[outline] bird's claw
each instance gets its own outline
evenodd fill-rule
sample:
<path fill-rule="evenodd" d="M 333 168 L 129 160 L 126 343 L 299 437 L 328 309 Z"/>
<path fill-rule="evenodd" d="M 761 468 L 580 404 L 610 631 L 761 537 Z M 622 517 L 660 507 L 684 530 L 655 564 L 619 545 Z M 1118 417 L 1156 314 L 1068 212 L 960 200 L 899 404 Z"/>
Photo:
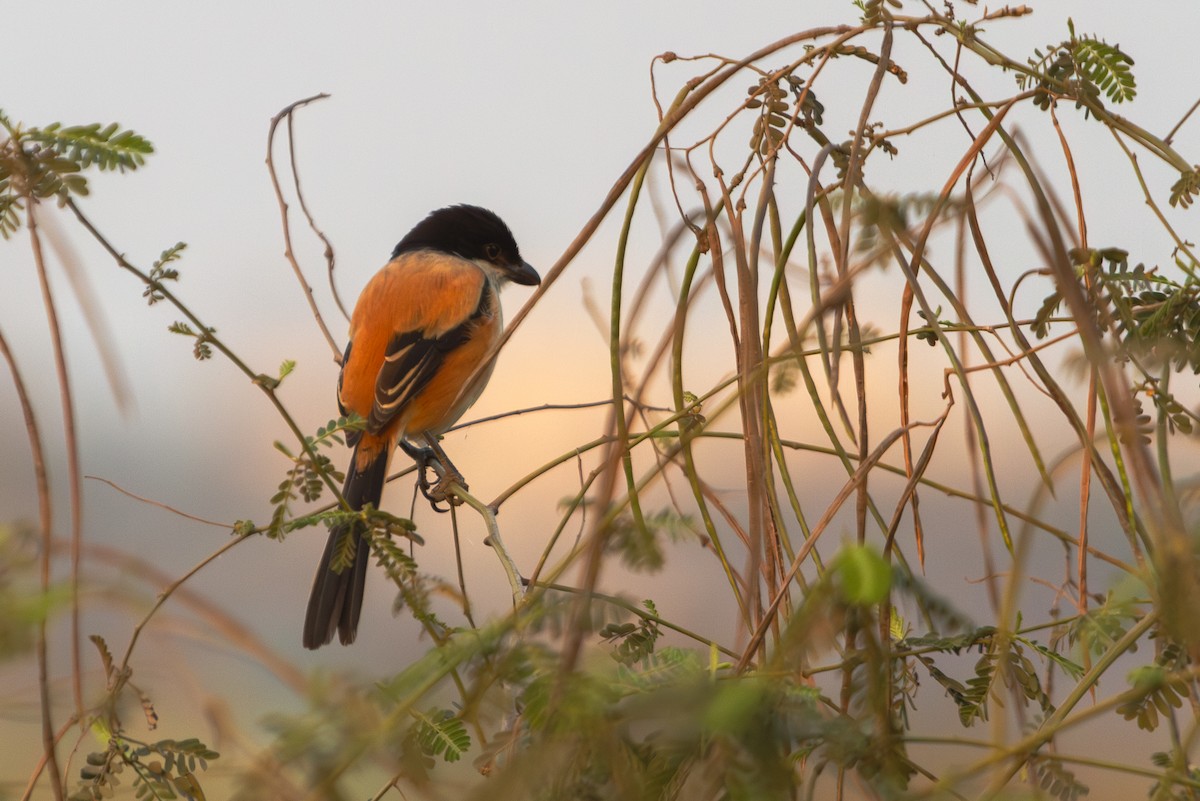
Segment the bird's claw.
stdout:
<path fill-rule="evenodd" d="M 439 473 L 439 479 L 435 486 L 430 487 L 426 481 L 420 490 L 429 501 L 433 510 L 442 514 L 450 510 L 438 507 L 438 502 L 444 501 L 453 506 L 461 505 L 463 501 L 450 490 L 454 486 L 465 490 L 467 486 L 461 474 L 456 470 L 450 470 L 443 473 L 438 469 L 442 465 L 438 461 L 434 466 L 435 473 Z"/>
<path fill-rule="evenodd" d="M 439 507 L 439 503 L 444 502 L 454 505 L 459 505 L 463 502 L 450 491 L 455 484 L 465 490 L 467 485 L 463 476 L 452 464 L 444 463 L 431 448 L 414 446 L 401 440 L 401 447 L 415 462 L 418 475 L 418 487 L 422 494 L 430 503 L 433 511 L 444 514 L 448 509 Z M 437 482 L 432 484 L 429 476 L 431 469 Z"/>

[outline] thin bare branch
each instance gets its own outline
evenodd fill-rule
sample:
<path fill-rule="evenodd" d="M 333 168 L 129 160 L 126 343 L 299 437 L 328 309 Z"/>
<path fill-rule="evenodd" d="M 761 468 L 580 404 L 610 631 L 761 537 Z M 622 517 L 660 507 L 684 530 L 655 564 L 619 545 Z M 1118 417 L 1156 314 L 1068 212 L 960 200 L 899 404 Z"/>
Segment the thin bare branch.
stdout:
<path fill-rule="evenodd" d="M 33 406 L 19 369 L 5 337 L 0 331 L 0 354 L 8 364 L 17 396 L 21 406 L 30 448 L 39 507 L 40 561 L 39 577 L 41 593 L 49 592 L 51 575 L 52 505 L 44 452 Z M 27 799 L 44 764 L 49 767 L 51 787 L 55 798 L 61 801 L 64 797 L 63 781 L 56 753 L 57 738 L 54 731 L 47 644 L 47 620 L 43 616 L 38 622 L 36 648 L 43 748 L 43 761 L 36 770 L 25 795 Z"/>
<path fill-rule="evenodd" d="M 56 373 L 58 380 L 67 458 L 71 516 L 70 540 L 71 544 L 71 640 L 72 686 L 77 716 L 82 717 L 84 709 L 82 682 L 81 630 L 79 600 L 82 536 L 82 501 L 81 472 L 75 423 L 74 400 L 67 368 L 61 328 L 44 258 L 37 223 L 37 200 L 30 194 L 27 199 L 27 220 L 33 257 L 37 271 L 54 351 Z"/>
<path fill-rule="evenodd" d="M 269 129 L 266 163 L 281 215 L 285 248 L 284 254 L 300 284 L 318 326 L 331 349 L 335 363 L 342 364 L 342 351 L 326 325 L 315 300 L 312 288 L 306 280 L 297 260 L 293 249 L 287 202 L 284 197 L 274 163 L 274 142 L 276 129 L 282 120 L 288 120 L 289 149 L 295 185 L 303 209 L 303 197 L 299 193 L 299 179 L 295 166 L 291 122 L 292 116 L 297 109 L 330 96 L 325 93 L 320 93 L 289 104 L 273 117 Z M 333 257 L 332 249 L 328 241 L 316 227 L 306 208 L 305 213 L 314 230 L 326 245 L 326 256 L 329 266 L 330 281 L 332 287 Z M 338 306 L 345 312 L 338 299 Z"/>

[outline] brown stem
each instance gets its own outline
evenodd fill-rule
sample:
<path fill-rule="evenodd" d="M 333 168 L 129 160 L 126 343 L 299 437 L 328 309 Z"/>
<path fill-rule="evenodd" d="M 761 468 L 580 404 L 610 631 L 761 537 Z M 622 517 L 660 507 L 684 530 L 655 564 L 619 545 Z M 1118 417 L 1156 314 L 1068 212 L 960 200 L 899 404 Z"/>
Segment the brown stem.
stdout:
<path fill-rule="evenodd" d="M 48 476 L 36 417 L 23 380 L 5 337 L 0 332 L 0 353 L 8 364 L 13 380 L 14 387 L 21 405 L 30 446 L 39 504 L 40 562 L 40 587 L 43 594 L 49 591 L 52 529 L 52 508 Z M 36 648 L 41 714 L 44 764 L 48 764 L 55 798 L 61 800 L 65 795 L 56 753 L 56 739 L 53 726 L 49 678 L 46 627 L 46 617 L 39 619 Z"/>
<path fill-rule="evenodd" d="M 313 290 L 305 278 L 296 258 L 292 244 L 287 202 L 285 201 L 275 167 L 273 153 L 275 132 L 280 122 L 286 118 L 289 126 L 289 147 L 292 143 L 291 118 L 295 110 L 308 104 L 329 97 L 327 93 L 321 93 L 290 104 L 273 117 L 269 127 L 266 163 L 281 215 L 285 248 L 284 254 L 304 292 L 307 301 L 320 330 L 331 348 L 335 362 L 340 364 L 342 359 L 341 350 L 325 323 L 313 296 Z M 329 269 L 332 283 L 332 250 L 327 240 L 318 232 L 326 245 L 326 255 L 330 265 Z M 292 165 L 296 186 L 299 194 L 299 178 L 295 171 L 294 148 L 292 148 Z M 303 200 L 301 194 L 300 201 L 303 209 Z M 308 215 L 309 220 L 312 225 L 312 216 Z"/>
<path fill-rule="evenodd" d="M 72 687 L 77 714 L 82 718 L 83 708 L 80 615 L 78 596 L 80 577 L 80 554 L 82 539 L 81 515 L 82 511 L 81 471 L 79 463 L 78 442 L 76 433 L 74 405 L 57 311 L 49 281 L 36 220 L 37 198 L 27 195 L 27 219 L 32 249 L 51 335 L 62 407 L 64 434 L 68 462 L 71 514 L 70 540 L 71 544 L 71 641 Z"/>

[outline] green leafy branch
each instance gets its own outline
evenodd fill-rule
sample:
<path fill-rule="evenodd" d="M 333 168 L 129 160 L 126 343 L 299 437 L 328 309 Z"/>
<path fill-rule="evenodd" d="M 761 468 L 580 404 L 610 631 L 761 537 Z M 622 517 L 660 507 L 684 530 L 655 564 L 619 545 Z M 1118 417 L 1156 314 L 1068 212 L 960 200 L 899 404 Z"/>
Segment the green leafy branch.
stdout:
<path fill-rule="evenodd" d="M 1134 60 L 1115 46 L 1096 38 L 1084 37 L 1074 41 L 1072 54 L 1080 72 L 1112 101 L 1116 103 L 1131 102 L 1136 95 L 1136 81 L 1131 69 Z"/>
<path fill-rule="evenodd" d="M 401 547 L 404 539 L 410 543 L 423 544 L 423 540 L 416 532 L 413 522 L 368 507 L 360 519 L 369 541 L 359 541 L 358 547 L 370 547 L 377 567 L 381 568 L 397 591 L 392 610 L 395 615 L 406 609 L 413 619 L 420 623 L 436 642 L 442 642 L 456 630 L 441 618 L 434 609 L 433 600 L 436 595 L 454 595 L 455 591 L 444 580 L 421 573 L 415 559 Z M 346 553 L 339 553 L 331 563 L 336 567 L 342 559 L 347 567 L 353 559 L 355 546 L 349 546 Z M 348 529 L 342 540 L 360 540 Z"/>
<path fill-rule="evenodd" d="M 154 152 L 152 144 L 134 131 L 120 128 L 116 123 L 65 127 L 57 122 L 46 126 L 25 128 L 13 123 L 0 109 L 0 125 L 8 136 L 0 143 L 0 236 L 7 239 L 20 227 L 23 198 L 57 199 L 62 205 L 70 195 L 85 196 L 89 194 L 88 180 L 80 173 L 92 167 L 102 170 L 132 171 L 144 165 L 146 156 Z"/>
<path fill-rule="evenodd" d="M 1131 268 L 1123 251 L 1109 249 L 1103 257 L 1106 268 L 1094 272 L 1106 292 L 1106 299 L 1112 308 L 1117 330 L 1131 353 L 1160 365 L 1172 365 L 1177 372 L 1189 367 L 1193 373 L 1200 373 L 1200 289 L 1189 265 L 1176 261 L 1186 277 L 1182 283 L 1161 275 L 1141 264 Z"/>
<path fill-rule="evenodd" d="M 1181 708 L 1188 691 L 1183 682 L 1178 680 L 1169 680 L 1167 672 L 1162 665 L 1156 664 L 1135 669 L 1130 675 L 1130 684 L 1142 695 L 1120 705 L 1117 710 L 1126 720 L 1136 720 L 1139 729 L 1153 731 L 1159 726 L 1160 716 L 1167 717 L 1176 709 Z"/>
<path fill-rule="evenodd" d="M 168 332 L 188 337 L 193 338 L 193 357 L 200 362 L 212 358 L 212 336 L 217 330 L 213 327 L 205 327 L 199 331 L 193 328 L 189 323 L 182 321 L 177 321 L 168 326 Z"/>
<path fill-rule="evenodd" d="M 1182 708 L 1185 699 L 1190 694 L 1187 685 L 1182 679 L 1174 677 L 1189 667 L 1190 661 L 1185 651 L 1176 643 L 1171 642 L 1162 647 L 1153 664 L 1136 668 L 1129 673 L 1129 683 L 1138 694 L 1118 707 L 1116 711 L 1127 720 L 1136 720 L 1139 728 L 1148 731 L 1153 731 L 1159 726 L 1160 717 L 1169 717 L 1174 710 Z"/>
<path fill-rule="evenodd" d="M 1106 595 L 1104 603 L 1100 606 L 1090 609 L 1088 613 L 1077 618 L 1066 631 L 1068 644 L 1072 646 L 1079 645 L 1095 656 L 1100 656 L 1125 634 L 1129 623 L 1137 619 L 1139 615 L 1133 603 L 1128 600 L 1120 600 L 1111 592 Z"/>
<path fill-rule="evenodd" d="M 65 127 L 56 122 L 44 127 L 30 129 L 24 137 L 76 163 L 82 170 L 95 165 L 100 170 L 132 171 L 145 164 L 145 157 L 154 152 L 153 144 L 132 130 L 122 129 L 116 122 L 103 126 L 99 123 Z"/>
<path fill-rule="evenodd" d="M 299 500 L 311 503 L 321 498 L 328 481 L 342 482 L 345 474 L 338 470 L 330 458 L 319 450 L 337 444 L 344 445 L 342 431 L 362 431 L 366 421 L 356 415 L 331 420 L 313 435 L 305 437 L 305 448 L 298 456 L 281 442 L 276 441 L 273 445 L 293 463 L 270 500 L 274 507 L 271 520 L 265 532 L 271 539 L 281 539 L 293 530 L 315 524 L 322 516 L 308 516 L 293 520 L 289 506 Z M 284 362 L 280 371 L 280 380 L 294 369 L 294 363 Z M 358 518 L 358 511 L 349 515 Z"/>
<path fill-rule="evenodd" d="M 1133 59 L 1118 47 L 1093 36 L 1077 36 L 1072 21 L 1068 20 L 1069 38 L 1060 43 L 1048 46 L 1045 52 L 1035 47 L 1035 57 L 1028 60 L 1030 71 L 1018 73 L 1017 84 L 1023 89 L 1035 84 L 1039 92 L 1034 101 L 1040 108 L 1049 109 L 1055 95 L 1065 95 L 1076 98 L 1076 107 L 1088 107 L 1088 102 L 1097 103 L 1102 94 L 1114 103 L 1130 102 L 1135 98 L 1137 91 L 1136 79 L 1132 71 Z"/>
<path fill-rule="evenodd" d="M 660 628 L 656 620 L 642 617 L 636 622 L 610 623 L 599 632 L 600 637 L 608 643 L 616 645 L 610 655 L 622 665 L 631 665 L 644 660 L 654 652 L 655 645 L 661 634 Z M 650 614 L 657 617 L 659 613 L 652 600 L 646 599 L 642 604 Z"/>
<path fill-rule="evenodd" d="M 163 251 L 159 259 L 155 261 L 149 273 L 150 283 L 146 286 L 142 296 L 147 298 L 148 305 L 152 305 L 166 298 L 161 290 L 163 281 L 177 281 L 179 277 L 178 269 L 167 266 L 181 259 L 181 253 L 187 246 L 185 242 L 181 242 Z"/>
<path fill-rule="evenodd" d="M 1176 256 L 1177 265 L 1185 276 L 1184 281 L 1175 281 L 1140 263 L 1130 267 L 1128 251 L 1115 247 L 1099 249 L 1072 249 L 1069 254 L 1079 274 L 1092 278 L 1088 291 L 1094 306 L 1099 312 L 1110 316 L 1128 356 L 1145 361 L 1149 365 L 1168 366 L 1177 372 L 1188 368 L 1192 373 L 1200 373 L 1200 284 L 1194 276 L 1194 267 Z M 1058 313 L 1063 297 L 1060 289 L 1056 288 L 1044 300 L 1030 327 L 1040 340 L 1048 335 L 1052 318 Z M 1181 407 L 1172 414 L 1173 420 L 1182 417 Z M 1185 430 L 1190 430 L 1189 423 L 1181 423 Z"/>
<path fill-rule="evenodd" d="M 974 666 L 974 674 L 964 682 L 954 679 L 939 669 L 930 654 L 914 654 L 934 680 L 942 686 L 957 706 L 962 726 L 970 726 L 977 720 L 988 720 L 988 700 L 998 698 L 999 686 L 996 681 L 1002 678 L 1003 687 L 1016 690 L 1027 700 L 1036 703 L 1044 713 L 1052 712 L 1054 707 L 1044 689 L 1035 667 L 1025 652 L 1026 648 L 1032 649 L 1059 667 L 1073 679 L 1077 680 L 1085 673 L 1082 667 L 1052 650 L 1024 637 L 1016 636 L 1000 638 L 994 628 L 988 627 L 958 638 L 937 638 L 933 640 L 912 638 L 903 642 L 910 646 L 932 643 L 936 646 L 955 653 L 964 648 L 978 645 L 986 649 Z"/>

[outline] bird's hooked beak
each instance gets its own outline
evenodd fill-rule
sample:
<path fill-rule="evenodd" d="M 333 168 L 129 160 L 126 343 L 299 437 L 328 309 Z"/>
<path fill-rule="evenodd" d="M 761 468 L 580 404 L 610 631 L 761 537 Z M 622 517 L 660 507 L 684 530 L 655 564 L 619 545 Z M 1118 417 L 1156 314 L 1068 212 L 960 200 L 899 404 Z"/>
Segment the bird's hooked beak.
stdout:
<path fill-rule="evenodd" d="M 522 261 L 517 265 L 510 265 L 507 270 L 509 280 L 516 284 L 530 286 L 540 285 L 541 281 L 540 276 L 534 268 L 526 262 Z"/>

